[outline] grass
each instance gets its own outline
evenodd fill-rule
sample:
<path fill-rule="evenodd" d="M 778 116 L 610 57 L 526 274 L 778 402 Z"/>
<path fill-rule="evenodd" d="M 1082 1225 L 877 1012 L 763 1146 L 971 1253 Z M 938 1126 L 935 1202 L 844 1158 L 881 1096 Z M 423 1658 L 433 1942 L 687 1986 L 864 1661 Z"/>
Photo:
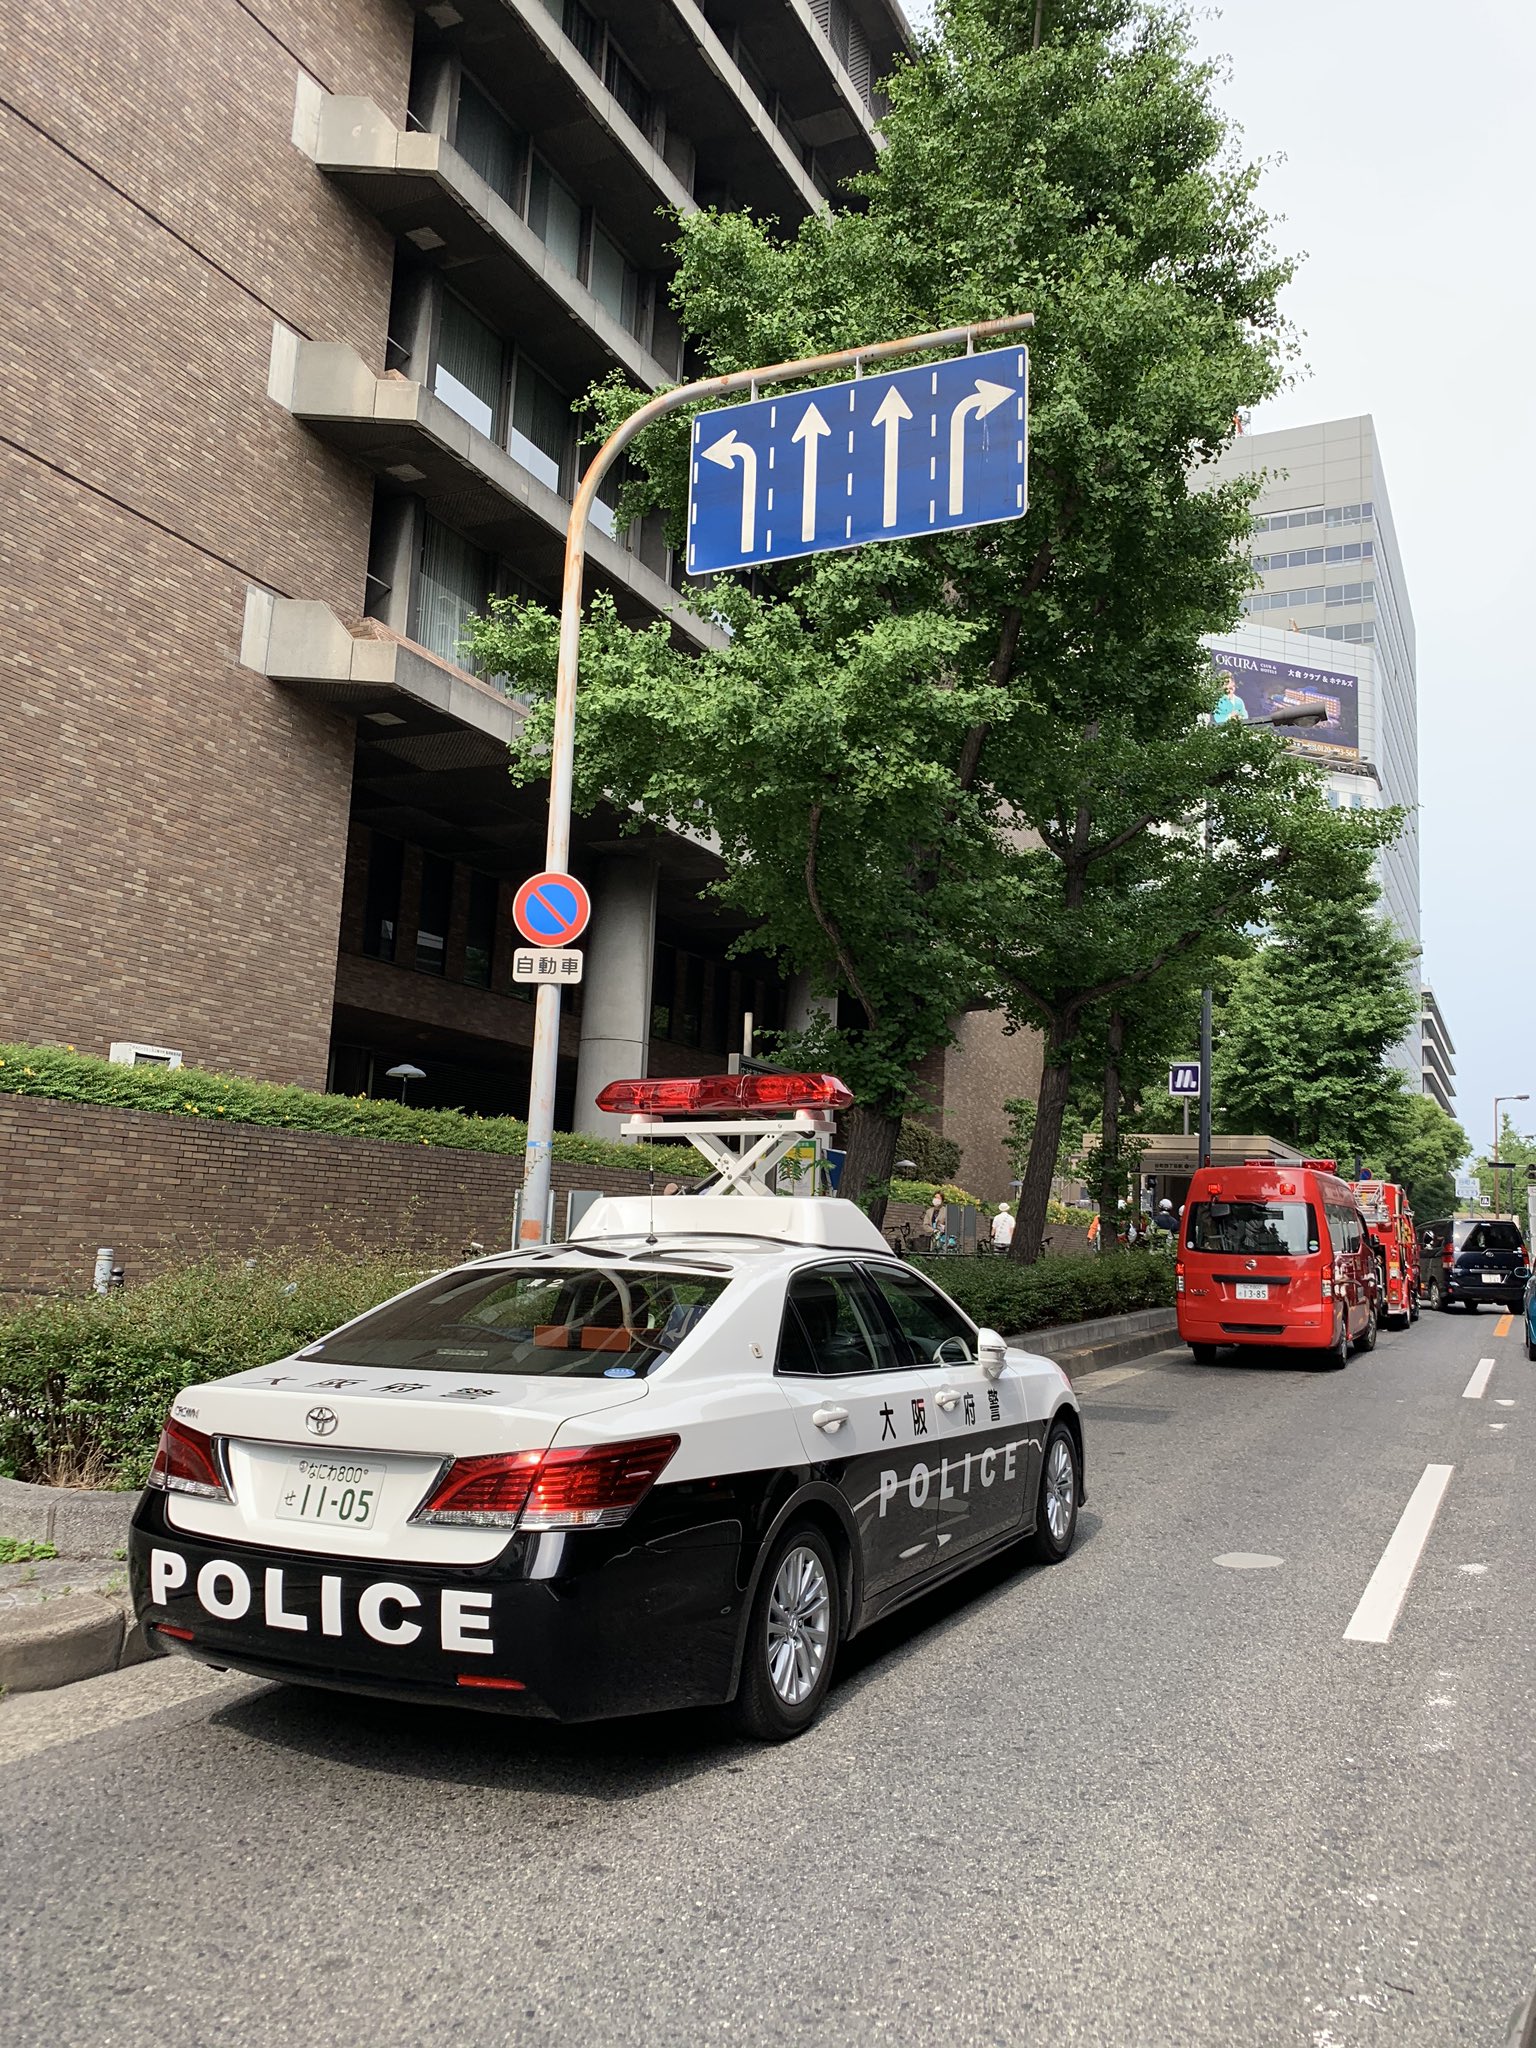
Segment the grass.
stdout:
<path fill-rule="evenodd" d="M 58 1558 L 58 1549 L 50 1543 L 0 1536 L 0 1565 L 37 1562 Z"/>

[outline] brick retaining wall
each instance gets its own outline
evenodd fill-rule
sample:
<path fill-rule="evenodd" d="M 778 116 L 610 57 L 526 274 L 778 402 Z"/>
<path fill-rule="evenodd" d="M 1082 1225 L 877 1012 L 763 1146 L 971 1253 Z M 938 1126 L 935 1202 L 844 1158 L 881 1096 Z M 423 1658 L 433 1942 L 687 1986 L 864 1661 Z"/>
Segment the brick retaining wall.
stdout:
<path fill-rule="evenodd" d="M 191 1119 L 117 1108 L 0 1095 L 0 1294 L 89 1288 L 98 1247 L 111 1245 L 132 1284 L 162 1266 L 210 1251 L 237 1257 L 268 1250 L 393 1244 L 456 1257 L 472 1239 L 491 1249 L 510 1242 L 514 1196 L 521 1182 L 522 1158 L 246 1125 L 209 1126 Z M 622 1170 L 555 1164 L 556 1229 L 564 1228 L 564 1195 L 572 1189 L 643 1193 L 647 1176 Z"/>

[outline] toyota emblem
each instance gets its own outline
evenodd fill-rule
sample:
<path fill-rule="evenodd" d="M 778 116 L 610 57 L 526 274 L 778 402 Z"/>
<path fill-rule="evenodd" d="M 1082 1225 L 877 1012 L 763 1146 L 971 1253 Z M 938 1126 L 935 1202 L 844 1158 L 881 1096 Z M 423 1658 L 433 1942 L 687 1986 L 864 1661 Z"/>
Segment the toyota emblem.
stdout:
<path fill-rule="evenodd" d="M 338 1418 L 330 1408 L 323 1406 L 316 1406 L 308 1412 L 305 1419 L 308 1430 L 317 1437 L 326 1437 L 334 1433 L 338 1425 Z"/>

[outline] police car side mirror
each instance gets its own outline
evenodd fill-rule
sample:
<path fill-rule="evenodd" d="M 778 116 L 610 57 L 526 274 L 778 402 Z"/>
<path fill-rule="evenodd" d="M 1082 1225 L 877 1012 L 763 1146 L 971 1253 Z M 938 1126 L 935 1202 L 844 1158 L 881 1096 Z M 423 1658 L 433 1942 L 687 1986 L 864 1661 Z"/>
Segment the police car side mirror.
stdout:
<path fill-rule="evenodd" d="M 994 1330 L 983 1328 L 978 1333 L 978 1363 L 986 1376 L 993 1379 L 999 1377 L 1005 1368 L 1007 1347 L 1004 1338 Z"/>

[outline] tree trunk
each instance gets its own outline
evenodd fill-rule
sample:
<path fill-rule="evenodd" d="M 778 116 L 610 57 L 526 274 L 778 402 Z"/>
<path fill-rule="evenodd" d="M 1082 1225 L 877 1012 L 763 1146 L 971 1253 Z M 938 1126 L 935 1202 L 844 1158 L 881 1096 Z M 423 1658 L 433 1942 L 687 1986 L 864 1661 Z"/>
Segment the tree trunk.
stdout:
<path fill-rule="evenodd" d="M 1020 1192 L 1016 1224 L 1009 1257 L 1024 1263 L 1033 1263 L 1041 1256 L 1051 1184 L 1055 1174 L 1071 1080 L 1071 1044 L 1077 1033 L 1065 1036 L 1053 1025 L 1046 1039 L 1046 1063 L 1043 1070 L 1034 1131 Z"/>
<path fill-rule="evenodd" d="M 855 1105 L 842 1114 L 841 1133 L 846 1152 L 839 1192 L 845 1197 L 862 1202 L 866 1188 L 873 1186 L 883 1190 L 862 1205 L 878 1228 L 883 1224 L 888 1197 L 885 1192 L 898 1154 L 901 1119 L 873 1108 Z"/>
<path fill-rule="evenodd" d="M 1117 1238 L 1118 1207 L 1123 1185 L 1121 1168 L 1119 1119 L 1121 1096 L 1120 1063 L 1124 1039 L 1124 1018 L 1117 1008 L 1111 1014 L 1108 1026 L 1108 1047 L 1104 1070 L 1103 1095 L 1100 1135 L 1097 1201 L 1100 1218 L 1100 1246 L 1105 1249 L 1113 1247 Z"/>

